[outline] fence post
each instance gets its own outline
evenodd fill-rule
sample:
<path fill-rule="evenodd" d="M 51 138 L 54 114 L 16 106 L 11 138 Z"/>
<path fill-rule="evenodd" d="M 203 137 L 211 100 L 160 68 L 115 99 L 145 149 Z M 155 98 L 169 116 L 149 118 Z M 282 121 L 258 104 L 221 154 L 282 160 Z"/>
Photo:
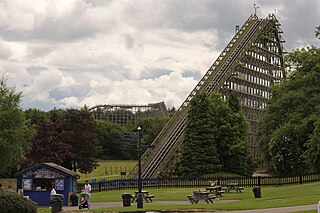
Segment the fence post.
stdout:
<path fill-rule="evenodd" d="M 262 177 L 258 176 L 258 185 L 260 188 L 261 184 L 261 178 Z"/>
<path fill-rule="evenodd" d="M 299 176 L 300 184 L 303 184 L 302 177 L 302 175 Z"/>
<path fill-rule="evenodd" d="M 102 184 L 100 180 L 99 182 L 99 192 L 101 192 L 101 191 L 102 185 L 101 187 Z"/>

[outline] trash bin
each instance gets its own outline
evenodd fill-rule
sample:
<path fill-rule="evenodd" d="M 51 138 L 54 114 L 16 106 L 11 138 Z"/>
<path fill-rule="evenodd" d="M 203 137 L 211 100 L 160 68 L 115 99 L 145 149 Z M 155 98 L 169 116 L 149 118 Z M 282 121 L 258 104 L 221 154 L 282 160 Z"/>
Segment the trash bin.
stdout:
<path fill-rule="evenodd" d="M 123 203 L 123 207 L 131 206 L 131 202 L 132 196 L 130 193 L 123 193 L 122 196 Z"/>
<path fill-rule="evenodd" d="M 256 198 L 261 198 L 261 188 L 259 186 L 255 186 L 255 188 L 254 186 L 252 190 L 254 194 L 255 199 Z"/>
<path fill-rule="evenodd" d="M 70 195 L 70 200 L 71 206 L 78 206 L 78 195 L 77 197 L 76 193 L 74 193 Z"/>
<path fill-rule="evenodd" d="M 50 198 L 49 202 L 51 207 L 51 212 L 53 213 L 57 213 L 62 212 L 63 200 L 63 195 L 61 194 L 54 194 L 56 195 L 51 195 Z"/>

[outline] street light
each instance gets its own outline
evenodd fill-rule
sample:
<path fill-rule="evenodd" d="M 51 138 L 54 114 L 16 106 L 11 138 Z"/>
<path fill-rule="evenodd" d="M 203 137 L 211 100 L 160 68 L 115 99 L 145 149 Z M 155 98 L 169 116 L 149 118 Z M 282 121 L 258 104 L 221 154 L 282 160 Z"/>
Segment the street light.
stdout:
<path fill-rule="evenodd" d="M 142 186 L 141 169 L 141 139 L 140 130 L 141 132 L 141 128 L 140 126 L 137 128 L 138 132 L 138 163 L 138 187 L 137 204 L 137 208 L 143 208 L 143 203 L 142 190 Z"/>

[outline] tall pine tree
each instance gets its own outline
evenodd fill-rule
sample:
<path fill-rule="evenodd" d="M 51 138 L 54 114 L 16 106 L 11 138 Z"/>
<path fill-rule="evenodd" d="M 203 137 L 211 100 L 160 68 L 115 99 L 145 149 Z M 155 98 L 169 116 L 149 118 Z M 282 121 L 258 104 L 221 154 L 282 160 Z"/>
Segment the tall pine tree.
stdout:
<path fill-rule="evenodd" d="M 215 146 L 213 143 L 212 124 L 212 120 L 210 110 L 210 103 L 208 98 L 206 94 L 201 94 L 196 96 L 192 99 L 190 108 L 188 113 L 188 117 L 184 134 L 184 140 L 182 145 L 180 157 L 177 166 L 177 172 L 179 176 L 190 177 L 196 177 L 204 174 L 217 172 L 219 168 L 219 161 L 217 151 Z"/>

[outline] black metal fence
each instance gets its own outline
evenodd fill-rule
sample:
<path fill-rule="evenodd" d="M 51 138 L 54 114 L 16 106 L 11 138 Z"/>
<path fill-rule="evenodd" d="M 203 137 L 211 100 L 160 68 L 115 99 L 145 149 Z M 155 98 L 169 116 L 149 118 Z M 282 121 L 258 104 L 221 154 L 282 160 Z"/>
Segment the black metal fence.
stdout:
<path fill-rule="evenodd" d="M 168 179 L 151 179 L 143 180 L 143 188 L 188 188 L 186 187 L 194 188 L 201 188 L 209 186 L 209 181 L 217 180 L 219 185 L 225 186 L 231 183 L 238 183 L 239 186 L 244 187 L 249 187 L 258 186 L 262 187 L 275 186 L 291 185 L 308 183 L 320 181 L 320 174 L 304 174 L 306 175 L 294 176 L 264 176 L 242 177 L 213 177 L 205 178 L 183 179 L 174 178 Z M 116 179 L 114 180 L 106 181 L 102 180 L 98 182 L 94 182 L 90 183 L 92 187 L 92 192 L 98 192 L 110 190 L 132 189 L 136 189 L 138 185 L 138 179 Z M 79 193 L 83 188 L 85 183 L 79 183 L 77 188 Z"/>

